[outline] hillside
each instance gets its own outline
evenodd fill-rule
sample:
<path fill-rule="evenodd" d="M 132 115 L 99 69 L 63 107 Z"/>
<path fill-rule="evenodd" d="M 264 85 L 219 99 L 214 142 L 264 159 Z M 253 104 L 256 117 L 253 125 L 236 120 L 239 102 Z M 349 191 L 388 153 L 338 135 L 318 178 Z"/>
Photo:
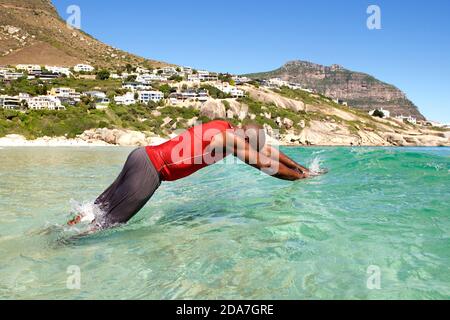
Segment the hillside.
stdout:
<path fill-rule="evenodd" d="M 406 97 L 404 93 L 394 86 L 380 81 L 369 75 L 359 72 L 354 72 L 337 65 L 329 66 L 325 66 L 303 61 L 292 61 L 287 63 L 279 69 L 273 71 L 251 74 L 246 76 L 256 79 L 280 78 L 286 81 L 297 83 L 306 88 L 313 89 L 326 96 L 346 101 L 350 106 L 368 111 L 372 109 L 383 108 L 390 111 L 392 116 L 402 115 L 407 116 L 411 115 L 415 117 L 419 120 L 424 120 L 425 118 L 414 104 Z"/>
<path fill-rule="evenodd" d="M 138 104 L 123 107 L 112 102 L 108 109 L 98 110 L 89 102 L 83 101 L 75 107 L 67 107 L 66 111 L 33 110 L 17 111 L 0 109 L 0 138 L 12 134 L 19 134 L 31 139 L 47 136 L 52 137 L 66 136 L 94 142 L 98 140 L 119 144 L 145 145 L 149 140 L 144 137 L 169 137 L 177 130 L 189 128 L 198 121 L 204 122 L 214 119 L 225 119 L 236 125 L 251 122 L 256 122 L 264 126 L 269 134 L 275 139 L 286 145 L 387 146 L 450 146 L 450 130 L 415 125 L 392 119 L 382 119 L 369 116 L 366 112 L 337 104 L 327 97 L 285 87 L 271 90 L 251 85 L 240 86 L 246 93 L 246 97 L 237 99 L 231 98 L 221 99 L 211 97 L 205 104 L 195 100 L 188 101 L 182 105 L 171 105 L 169 101 L 159 104 Z M 110 98 L 122 91 L 120 80 L 86 80 L 65 78 L 54 80 L 46 84 L 46 90 L 52 87 L 69 86 L 80 92 L 96 89 L 106 92 Z M 37 80 L 28 81 L 23 79 L 11 83 L 2 89 L 9 94 L 20 92 L 36 94 Z M 135 130 L 134 135 L 126 130 Z"/>
<path fill-rule="evenodd" d="M 145 59 L 106 45 L 80 30 L 72 30 L 68 28 L 57 12 L 50 0 L 0 0 L 0 65 L 11 65 L 23 63 L 46 65 L 71 66 L 78 63 L 87 63 L 101 67 L 115 67 L 122 66 L 128 63 L 135 65 L 142 65 L 152 67 L 158 67 L 166 65 L 166 63 Z"/>

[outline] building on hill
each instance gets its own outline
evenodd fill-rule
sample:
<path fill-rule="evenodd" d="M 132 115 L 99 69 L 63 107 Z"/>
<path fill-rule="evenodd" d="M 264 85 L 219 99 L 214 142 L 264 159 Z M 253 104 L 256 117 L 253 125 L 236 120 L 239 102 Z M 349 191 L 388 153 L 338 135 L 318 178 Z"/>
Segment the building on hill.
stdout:
<path fill-rule="evenodd" d="M 17 70 L 24 71 L 30 74 L 38 73 L 42 71 L 42 69 L 40 65 L 30 64 L 19 64 L 15 66 Z"/>
<path fill-rule="evenodd" d="M 5 81 L 13 81 L 21 78 L 24 77 L 24 73 L 19 72 L 7 71 L 3 73 L 0 73 L 0 78 L 1 78 Z"/>
<path fill-rule="evenodd" d="M 108 99 L 105 92 L 99 91 L 88 91 L 81 94 L 84 96 L 90 97 L 95 101 L 96 109 L 105 109 L 109 107 L 110 99 Z"/>
<path fill-rule="evenodd" d="M 57 88 L 53 88 L 47 92 L 48 95 L 62 99 L 66 101 L 72 101 L 76 103 L 81 101 L 81 94 L 79 93 L 74 89 L 66 87 L 59 87 Z"/>
<path fill-rule="evenodd" d="M 231 85 L 227 82 L 223 82 L 220 84 L 216 84 L 215 87 L 226 94 L 228 94 L 236 98 L 240 97 L 244 97 L 245 95 L 244 91 L 236 87 Z"/>
<path fill-rule="evenodd" d="M 136 103 L 136 101 L 134 97 L 135 96 L 133 92 L 128 92 L 124 95 L 120 96 L 116 96 L 114 97 L 114 101 L 119 105 L 131 105 Z"/>
<path fill-rule="evenodd" d="M 74 66 L 74 71 L 77 72 L 92 72 L 96 69 L 93 66 L 85 64 L 78 64 Z"/>
<path fill-rule="evenodd" d="M 274 87 L 279 87 L 288 86 L 289 84 L 288 82 L 283 80 L 280 78 L 272 78 L 268 80 L 268 82 L 269 86 Z"/>
<path fill-rule="evenodd" d="M 150 90 L 151 88 L 151 86 L 150 85 L 138 82 L 127 82 L 122 85 L 122 89 L 130 90 L 134 92 L 134 91 L 143 90 Z"/>
<path fill-rule="evenodd" d="M 337 98 L 332 100 L 337 104 L 343 105 L 344 106 L 348 106 L 348 103 L 345 101 L 341 99 Z M 386 111 L 389 113 L 389 116 L 386 117 L 390 117 L 390 113 L 389 111 L 385 110 Z"/>
<path fill-rule="evenodd" d="M 165 67 L 160 70 L 162 70 L 164 75 L 169 76 L 177 75 L 178 73 L 175 67 Z"/>
<path fill-rule="evenodd" d="M 136 73 L 141 74 L 145 74 L 150 73 L 150 70 L 146 68 L 138 66 L 136 69 Z"/>
<path fill-rule="evenodd" d="M 46 65 L 44 69 L 52 73 L 56 74 L 65 75 L 68 77 L 72 74 L 69 68 L 65 67 L 52 66 Z"/>
<path fill-rule="evenodd" d="M 6 109 L 9 110 L 20 110 L 21 108 L 21 100 L 19 96 L 10 96 L 2 95 L 4 96 L 0 96 L 0 108 Z"/>
<path fill-rule="evenodd" d="M 405 121 L 410 123 L 413 124 L 417 124 L 417 118 L 416 118 L 412 116 L 407 116 L 399 115 L 401 116 L 396 116 L 395 119 L 405 122 Z"/>
<path fill-rule="evenodd" d="M 35 76 L 37 77 L 43 81 L 46 81 L 56 79 L 61 77 L 61 74 L 54 73 L 50 72 L 42 72 L 39 74 Z"/>
<path fill-rule="evenodd" d="M 106 98 L 106 93 L 102 91 L 86 91 L 88 92 L 83 92 L 82 96 L 86 96 L 98 99 L 102 99 Z"/>
<path fill-rule="evenodd" d="M 190 67 L 182 67 L 182 71 L 185 75 L 189 75 L 193 73 L 193 69 Z"/>
<path fill-rule="evenodd" d="M 147 73 L 147 74 L 138 75 L 136 78 L 136 82 L 145 83 L 143 84 L 148 84 L 154 81 L 163 82 L 167 82 L 168 80 L 168 78 L 164 76 L 155 74 L 151 74 Z"/>
<path fill-rule="evenodd" d="M 151 101 L 156 102 L 156 103 L 164 99 L 164 95 L 162 92 L 158 91 L 138 91 L 138 99 L 140 103 L 148 103 Z"/>
<path fill-rule="evenodd" d="M 65 108 L 57 97 L 51 96 L 39 96 L 35 97 L 32 97 L 27 100 L 28 108 L 28 109 L 33 110 L 65 110 Z"/>
<path fill-rule="evenodd" d="M 199 91 L 198 89 L 197 95 L 197 99 L 201 102 L 205 102 L 210 99 L 209 94 L 209 93 L 207 89 L 200 89 Z"/>
<path fill-rule="evenodd" d="M 251 81 L 251 79 L 247 77 L 235 76 L 233 76 L 232 79 L 237 85 L 242 84 L 243 84 L 247 83 Z"/>

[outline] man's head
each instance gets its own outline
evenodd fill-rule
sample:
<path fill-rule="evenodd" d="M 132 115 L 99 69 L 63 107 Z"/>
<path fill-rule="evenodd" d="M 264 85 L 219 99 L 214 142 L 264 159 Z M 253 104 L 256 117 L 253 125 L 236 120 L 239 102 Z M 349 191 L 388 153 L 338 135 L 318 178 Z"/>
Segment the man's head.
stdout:
<path fill-rule="evenodd" d="M 238 129 L 237 132 L 238 135 L 245 139 L 245 141 L 251 145 L 255 150 L 260 151 L 262 150 L 266 143 L 266 138 L 265 131 L 263 127 L 257 124 L 247 124 L 242 126 L 242 129 Z"/>

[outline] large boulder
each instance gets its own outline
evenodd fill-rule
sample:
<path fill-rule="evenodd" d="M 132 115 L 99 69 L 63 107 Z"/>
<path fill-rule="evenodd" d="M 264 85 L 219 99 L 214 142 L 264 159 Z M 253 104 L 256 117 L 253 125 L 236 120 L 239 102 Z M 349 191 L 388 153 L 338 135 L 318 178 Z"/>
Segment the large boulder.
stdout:
<path fill-rule="evenodd" d="M 227 116 L 225 107 L 220 101 L 216 100 L 210 100 L 203 104 L 200 109 L 200 114 L 210 119 L 223 119 Z"/>
<path fill-rule="evenodd" d="M 117 139 L 116 144 L 122 146 L 143 146 L 147 145 L 147 139 L 145 134 L 140 132 L 134 131 L 126 131 L 119 135 Z"/>
<path fill-rule="evenodd" d="M 229 110 L 227 111 L 231 111 L 233 115 L 233 117 L 237 117 L 241 121 L 248 117 L 248 106 L 244 104 L 242 104 L 234 100 L 229 100 L 228 102 L 230 106 Z"/>

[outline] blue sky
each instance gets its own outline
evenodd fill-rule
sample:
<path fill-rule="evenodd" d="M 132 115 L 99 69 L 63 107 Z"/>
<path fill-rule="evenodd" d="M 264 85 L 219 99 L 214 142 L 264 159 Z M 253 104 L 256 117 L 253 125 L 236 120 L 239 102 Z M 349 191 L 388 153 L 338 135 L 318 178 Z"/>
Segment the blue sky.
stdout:
<path fill-rule="evenodd" d="M 337 63 L 349 69 L 368 73 L 403 90 L 429 119 L 450 123 L 450 0 L 413 1 L 407 0 L 342 0 L 280 0 L 276 1 L 256 0 L 239 0 L 217 1 L 195 0 L 186 1 L 140 0 L 52 0 L 63 18 L 67 18 L 66 8 L 73 4 L 80 6 L 82 29 L 103 42 L 145 57 L 212 71 L 243 73 L 272 70 L 291 60 L 299 59 L 327 65 Z M 366 27 L 367 7 L 373 3 L 381 8 L 382 30 L 370 30 Z"/>

